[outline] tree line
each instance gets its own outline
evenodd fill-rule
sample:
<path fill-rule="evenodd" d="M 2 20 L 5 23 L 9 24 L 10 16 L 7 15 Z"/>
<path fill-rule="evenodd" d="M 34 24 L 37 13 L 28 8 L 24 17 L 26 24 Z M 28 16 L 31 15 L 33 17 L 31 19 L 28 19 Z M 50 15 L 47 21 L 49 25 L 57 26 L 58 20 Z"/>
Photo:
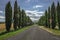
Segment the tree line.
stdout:
<path fill-rule="evenodd" d="M 54 2 L 53 2 L 51 6 L 50 5 L 46 11 L 45 9 L 45 12 L 43 16 L 41 16 L 38 22 L 39 25 L 42 25 L 48 28 L 50 28 L 55 29 L 55 28 L 57 24 L 60 31 L 60 3 L 58 1 L 57 3 L 57 7 Z"/>
<path fill-rule="evenodd" d="M 29 17 L 29 15 L 28 17 L 23 9 L 20 9 L 20 6 L 18 6 L 17 0 L 16 0 L 14 4 L 14 11 L 12 8 L 10 1 L 6 4 L 5 11 L 5 19 L 6 31 L 9 32 L 12 24 L 13 22 L 13 26 L 14 30 L 16 30 L 24 27 L 30 25 L 34 24 L 33 23 Z"/>

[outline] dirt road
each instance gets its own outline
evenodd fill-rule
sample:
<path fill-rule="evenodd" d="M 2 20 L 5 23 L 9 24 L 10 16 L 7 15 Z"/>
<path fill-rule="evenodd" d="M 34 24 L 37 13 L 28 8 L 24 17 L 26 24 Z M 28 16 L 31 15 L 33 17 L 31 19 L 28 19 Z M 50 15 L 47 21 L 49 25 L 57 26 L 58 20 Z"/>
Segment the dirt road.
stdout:
<path fill-rule="evenodd" d="M 8 40 L 60 40 L 60 38 L 55 36 L 54 36 L 46 31 L 43 30 L 38 27 L 39 26 L 34 25 L 34 26 L 27 30 L 26 30 L 23 32 L 10 38 L 5 39 Z"/>

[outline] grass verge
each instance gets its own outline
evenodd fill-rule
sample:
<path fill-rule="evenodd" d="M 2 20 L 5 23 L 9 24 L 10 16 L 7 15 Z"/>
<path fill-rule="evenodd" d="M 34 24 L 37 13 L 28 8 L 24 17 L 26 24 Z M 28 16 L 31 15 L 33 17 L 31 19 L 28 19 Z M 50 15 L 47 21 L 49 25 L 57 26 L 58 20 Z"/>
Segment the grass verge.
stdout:
<path fill-rule="evenodd" d="M 24 31 L 25 30 L 29 29 L 31 26 L 27 26 L 29 27 L 25 27 L 16 31 L 10 32 L 0 36 L 0 40 L 5 40 L 7 38 L 11 37 L 20 33 Z"/>
<path fill-rule="evenodd" d="M 43 26 L 38 26 L 42 29 L 45 30 L 50 33 L 57 36 L 60 36 L 60 30 L 56 29 L 47 28 Z"/>

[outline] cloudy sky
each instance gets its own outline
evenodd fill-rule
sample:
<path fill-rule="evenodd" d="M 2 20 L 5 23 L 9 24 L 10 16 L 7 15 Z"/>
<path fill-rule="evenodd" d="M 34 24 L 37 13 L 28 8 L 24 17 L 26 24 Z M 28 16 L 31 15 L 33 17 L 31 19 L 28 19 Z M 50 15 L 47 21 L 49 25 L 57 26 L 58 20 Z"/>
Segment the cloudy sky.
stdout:
<path fill-rule="evenodd" d="M 55 4 L 59 1 L 60 3 L 60 0 L 21 0 L 17 0 L 18 4 L 21 8 L 22 9 L 24 9 L 26 13 L 32 20 L 33 21 L 35 21 L 39 19 L 39 17 L 43 15 L 45 10 L 51 5 L 53 1 L 55 2 Z M 0 22 L 1 22 L 5 21 L 5 11 L 4 13 L 5 9 L 5 6 L 7 3 L 9 1 L 11 2 L 12 7 L 14 7 L 14 1 L 16 0 L 4 0 L 0 0 Z"/>

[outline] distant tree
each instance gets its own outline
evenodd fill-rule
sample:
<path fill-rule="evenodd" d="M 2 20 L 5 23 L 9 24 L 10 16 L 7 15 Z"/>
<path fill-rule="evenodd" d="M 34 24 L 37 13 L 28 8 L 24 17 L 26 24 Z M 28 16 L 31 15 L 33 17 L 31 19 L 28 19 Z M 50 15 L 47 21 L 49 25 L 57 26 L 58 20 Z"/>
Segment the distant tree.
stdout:
<path fill-rule="evenodd" d="M 22 8 L 22 27 L 24 27 L 26 23 L 26 14 L 24 10 Z"/>
<path fill-rule="evenodd" d="M 31 23 L 31 21 L 28 15 L 28 19 L 27 22 L 28 20 L 28 25 L 32 24 Z"/>
<path fill-rule="evenodd" d="M 14 18 L 14 29 L 17 30 L 18 22 L 18 7 L 17 0 L 16 0 L 14 6 L 14 15 L 13 20 Z"/>
<path fill-rule="evenodd" d="M 45 14 L 45 27 L 49 26 L 48 25 L 48 14 L 46 9 Z"/>
<path fill-rule="evenodd" d="M 48 26 L 50 29 L 50 17 L 51 19 L 50 7 L 48 9 Z"/>
<path fill-rule="evenodd" d="M 11 1 L 9 1 L 6 6 L 5 9 L 5 19 L 6 27 L 6 31 L 9 32 L 11 27 L 12 21 L 12 8 L 10 2 Z"/>
<path fill-rule="evenodd" d="M 18 28 L 22 27 L 21 26 L 21 11 L 19 6 L 18 11 L 18 15 L 19 13 L 18 18 Z"/>
<path fill-rule="evenodd" d="M 30 25 L 34 24 L 33 23 L 29 16 L 27 16 L 27 26 Z"/>
<path fill-rule="evenodd" d="M 27 26 L 28 21 L 26 13 L 25 14 L 25 26 Z"/>
<path fill-rule="evenodd" d="M 21 12 L 21 26 L 23 29 L 23 18 L 24 20 L 23 15 L 23 9 Z"/>
<path fill-rule="evenodd" d="M 60 5 L 58 1 L 57 6 L 57 17 L 58 21 L 59 31 L 60 29 Z"/>
<path fill-rule="evenodd" d="M 53 1 L 51 8 L 51 14 L 52 22 L 51 26 L 52 24 L 52 28 L 53 30 L 56 26 L 56 14 L 55 5 Z"/>
<path fill-rule="evenodd" d="M 45 15 L 41 16 L 38 22 L 38 25 L 44 26 L 46 21 L 45 20 Z"/>
<path fill-rule="evenodd" d="M 24 20 L 23 18 L 24 22 L 25 23 L 23 23 L 25 27 L 26 25 L 26 15 L 25 10 L 23 16 Z"/>
<path fill-rule="evenodd" d="M 22 29 L 22 10 L 19 15 L 19 19 L 20 23 L 19 23 Z"/>

